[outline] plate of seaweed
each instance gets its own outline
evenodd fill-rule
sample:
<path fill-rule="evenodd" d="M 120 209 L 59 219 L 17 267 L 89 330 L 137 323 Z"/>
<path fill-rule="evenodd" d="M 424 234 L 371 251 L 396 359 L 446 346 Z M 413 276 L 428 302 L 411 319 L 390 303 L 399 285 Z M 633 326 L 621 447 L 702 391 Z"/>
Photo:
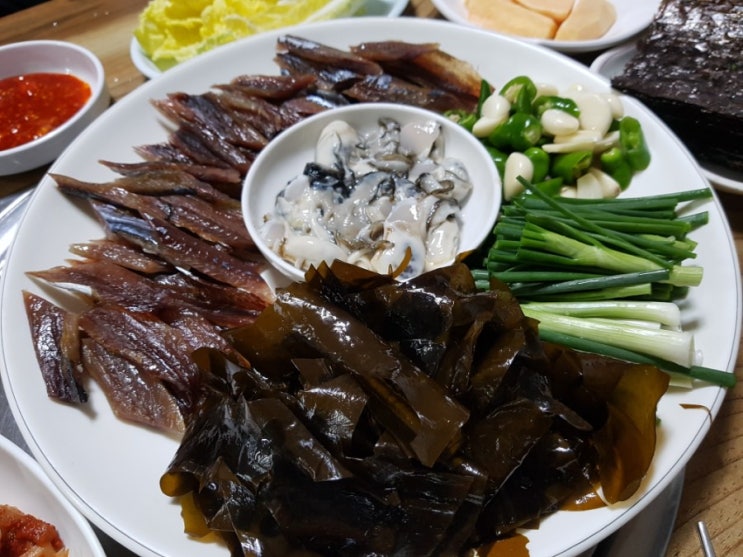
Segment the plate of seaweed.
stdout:
<path fill-rule="evenodd" d="M 260 274 L 253 258 L 182 274 L 181 269 L 194 265 L 194 259 L 171 264 L 152 253 L 172 253 L 189 238 L 163 220 L 183 214 L 172 205 L 163 212 L 161 203 L 177 203 L 194 191 L 239 219 L 239 187 L 251 158 L 242 150 L 228 150 L 235 165 L 215 164 L 214 151 L 193 150 L 189 178 L 182 173 L 184 160 L 173 148 L 193 149 L 193 125 L 176 129 L 166 117 L 193 96 L 218 101 L 240 74 L 242 90 L 256 86 L 250 75 L 285 84 L 276 62 L 290 64 L 291 45 L 326 44 L 336 59 L 359 62 L 354 72 L 368 65 L 346 53 L 355 46 L 388 42 L 428 58 L 435 49 L 437 73 L 457 67 L 498 84 L 523 73 L 558 86 L 577 84 L 608 91 L 609 83 L 589 69 L 553 51 L 514 39 L 442 21 L 401 18 L 370 17 L 326 22 L 263 34 L 227 45 L 173 68 L 125 97 L 88 128 L 57 161 L 37 187 L 22 218 L 3 273 L 0 321 L 2 378 L 9 404 L 28 446 L 52 481 L 89 520 L 117 541 L 141 556 L 183 555 L 213 557 L 228 555 L 231 549 L 212 535 L 187 501 L 191 483 L 182 481 L 191 469 L 181 444 L 185 424 L 176 420 L 182 408 L 199 406 L 187 388 L 178 393 L 183 406 L 173 402 L 174 390 L 160 389 L 156 398 L 169 403 L 170 429 L 132 424 L 115 413 L 102 382 L 73 375 L 84 389 L 66 393 L 74 400 L 66 403 L 50 400 L 35 352 L 28 310 L 51 299 L 62 308 L 53 321 L 62 326 L 104 292 L 118 300 L 71 322 L 90 333 L 99 322 L 100 342 L 117 328 L 106 319 L 136 317 L 122 306 L 146 300 L 165 305 L 175 292 L 191 303 L 184 314 L 182 304 L 169 304 L 170 334 L 177 323 L 190 333 L 177 336 L 186 348 L 169 355 L 183 363 L 190 341 L 209 330 L 195 312 L 221 319 L 226 329 L 244 318 L 252 323 L 274 294 L 256 278 L 232 287 L 226 284 Z M 340 468 L 321 450 L 301 441 L 308 426 L 284 412 L 278 397 L 251 405 L 203 405 L 209 415 L 234 418 L 232 428 L 202 430 L 203 436 L 189 436 L 191 447 L 205 441 L 215 450 L 259 426 L 272 440 L 191 464 L 215 474 L 214 502 L 231 493 L 228 505 L 202 506 L 212 525 L 235 523 L 270 508 L 286 524 L 309 529 L 316 515 L 285 504 L 296 493 L 315 511 L 321 511 L 328 486 L 321 481 L 299 485 L 271 483 L 272 503 L 257 510 L 245 486 L 263 477 L 257 468 L 270 461 L 281 470 L 301 470 L 346 487 L 351 458 Z M 533 557 L 578 556 L 626 524 L 673 483 L 705 436 L 724 399 L 725 388 L 700 382 L 689 389 L 669 389 L 658 402 L 655 452 L 646 475 L 624 501 L 582 510 L 551 509 L 533 529 L 528 522 L 517 530 L 522 549 Z M 710 221 L 694 233 L 700 266 L 713 269 L 683 302 L 683 323 L 693 334 L 705 366 L 726 371 L 733 370 L 741 327 L 740 275 L 731 232 L 715 195 L 705 205 Z M 625 97 L 625 110 L 641 122 L 653 154 L 652 163 L 631 185 L 638 195 L 676 192 L 679 182 L 690 188 L 708 188 L 708 183 L 688 151 L 659 119 L 639 103 Z M 444 442 L 423 417 L 435 417 L 434 407 L 426 406 L 418 418 L 397 423 L 394 435 L 377 436 L 377 454 L 395 454 L 394 446 L 407 446 L 414 458 L 431 465 L 443 454 L 465 414 L 454 404 L 446 407 Z M 274 392 L 275 379 L 243 374 L 245 362 L 224 345 L 224 336 L 206 335 L 225 352 L 199 351 L 198 365 L 210 370 L 210 392 L 222 395 L 248 387 Z M 406 489 L 378 494 L 377 500 L 393 505 L 403 494 L 417 497 L 411 509 L 427 517 L 447 496 L 423 503 L 429 487 L 461 493 L 461 481 L 440 471 L 436 481 L 397 469 L 391 473 Z M 330 346 L 341 344 L 347 356 L 373 368 L 388 353 L 377 336 L 364 329 L 368 350 L 338 322 L 315 338 L 307 320 L 297 321 L 300 335 Z M 116 257 L 139 269 L 137 288 L 120 288 L 122 277 L 135 274 L 130 268 L 115 275 L 92 272 L 82 293 L 54 286 L 78 282 L 93 266 L 69 263 L 71 246 L 75 255 Z M 405 364 L 384 393 L 388 396 L 415 396 L 419 384 L 436 401 L 442 401 L 440 389 Z M 304 113 L 313 106 L 340 98 L 326 90 L 310 98 L 292 99 L 277 112 L 258 100 L 267 126 Z M 385 289 L 385 280 L 361 275 L 346 289 L 343 281 L 330 281 L 339 294 L 352 295 L 356 282 L 382 287 L 380 300 L 402 300 L 419 294 Z M 370 517 L 351 504 L 359 490 L 335 491 L 352 523 L 327 532 L 353 537 L 355 526 Z M 291 334 L 291 296 L 265 314 L 280 335 Z M 291 359 L 310 381 L 323 377 L 329 368 L 312 362 L 313 352 L 305 347 Z M 287 554 L 270 545 L 276 537 L 260 538 L 248 529 L 241 541 L 265 554 Z M 106 197 L 123 191 L 95 186 L 114 181 L 138 190 L 134 199 Z M 90 364 L 104 358 L 86 332 L 81 352 Z M 154 370 L 164 370 L 163 352 L 152 348 L 139 353 Z M 153 225 L 159 235 L 148 238 L 148 251 L 132 258 L 132 248 Z M 383 529 L 372 529 L 387 553 L 392 516 L 384 515 Z M 132 222 L 132 200 L 160 212 Z M 437 528 L 409 533 L 413 541 L 422 543 L 446 531 Z M 262 452 L 284 435 L 288 441 L 280 459 Z M 303 307 L 316 307 L 316 294 L 297 283 Z M 346 409 L 368 425 L 358 398 L 348 397 Z M 236 459 L 253 467 L 239 478 L 225 464 Z M 320 408 L 331 389 L 318 389 L 305 402 Z M 465 94 L 422 96 L 446 103 L 462 102 Z M 422 313 L 401 304 L 410 324 Z M 447 283 L 460 285 L 456 268 L 448 270 Z M 157 344 L 164 338 L 147 334 L 136 341 Z M 238 229 L 225 225 L 219 234 L 241 237 Z M 333 431 L 343 430 L 346 416 L 337 415 Z M 387 75 L 371 82 L 404 85 Z M 422 307 L 432 316 L 443 308 L 431 303 Z M 449 508 L 436 519 L 463 517 Z M 80 361 L 75 349 L 63 353 L 67 361 Z M 139 317 L 153 325 L 152 306 Z M 207 253 L 224 257 L 225 249 L 214 245 Z M 251 328 L 249 334 L 270 335 L 268 328 Z M 391 475 L 386 467 L 372 469 L 372 475 Z M 128 242 L 114 241 L 111 234 L 127 234 Z M 220 286 L 205 278 L 205 273 L 223 279 Z M 172 189 L 173 172 L 179 177 L 177 190 Z M 449 294 L 459 296 L 465 289 L 451 288 Z M 302 87 L 302 78 L 294 78 L 291 86 Z M 455 544 L 456 536 L 436 539 Z M 428 287 L 441 288 L 440 276 Z M 420 84 L 403 90 L 422 92 Z M 39 243 L 39 230 L 50 231 Z M 286 92 L 271 91 L 286 101 Z M 435 320 L 417 319 L 423 326 Z M 367 447 L 355 456 L 369 455 Z"/>
<path fill-rule="evenodd" d="M 611 80 L 622 73 L 627 64 L 638 51 L 635 42 L 619 46 L 602 53 L 592 62 L 590 69 Z M 725 166 L 721 164 L 702 160 L 700 164 L 703 172 L 716 188 L 735 193 L 743 193 L 743 172 Z"/>

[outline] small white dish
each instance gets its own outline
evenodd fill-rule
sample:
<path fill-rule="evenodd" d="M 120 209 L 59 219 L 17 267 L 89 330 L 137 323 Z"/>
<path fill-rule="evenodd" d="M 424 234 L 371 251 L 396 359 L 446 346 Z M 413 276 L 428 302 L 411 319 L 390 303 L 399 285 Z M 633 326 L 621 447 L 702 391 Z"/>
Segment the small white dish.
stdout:
<path fill-rule="evenodd" d="M 522 37 L 515 37 L 521 40 L 535 44 L 539 44 L 564 53 L 594 52 L 609 48 L 630 39 L 641 32 L 651 23 L 660 4 L 661 0 L 612 0 L 616 10 L 617 18 L 614 24 L 605 35 L 597 39 L 582 41 L 565 41 L 534 39 Z M 468 19 L 464 0 L 432 0 L 433 4 L 446 19 L 460 24 L 479 28 Z"/>
<path fill-rule="evenodd" d="M 376 16 L 397 17 L 401 15 L 408 4 L 408 0 L 364 0 L 357 16 L 375 17 Z M 135 67 L 145 76 L 150 79 L 154 79 L 164 72 L 148 57 L 135 37 L 132 37 L 130 44 L 130 57 Z"/>
<path fill-rule="evenodd" d="M 637 50 L 635 42 L 631 42 L 606 51 L 598 56 L 590 66 L 591 70 L 611 80 L 614 76 L 619 75 Z M 733 193 L 743 194 L 743 172 L 710 163 L 700 163 L 703 173 L 717 189 L 723 190 Z"/>
<path fill-rule="evenodd" d="M 62 495 L 43 472 L 35 460 L 5 437 L 0 436 L 0 484 L 2 488 L 0 495 L 0 505 L 9 505 L 55 526 L 70 555 L 76 557 L 105 557 L 105 553 L 91 526 L 83 517 Z"/>
<path fill-rule="evenodd" d="M 473 189 L 461 208 L 460 253 L 476 249 L 490 233 L 501 205 L 501 182 L 495 166 L 487 151 L 471 133 L 449 119 L 433 112 L 416 107 L 386 103 L 364 103 L 325 111 L 297 123 L 277 136 L 260 153 L 252 164 L 244 182 L 241 199 L 245 223 L 257 246 L 273 267 L 290 280 L 303 281 L 305 272 L 284 259 L 270 248 L 263 237 L 262 228 L 265 216 L 273 212 L 276 198 L 291 180 L 301 174 L 306 164 L 313 161 L 317 140 L 322 130 L 332 121 L 342 120 L 358 131 L 374 130 L 380 117 L 390 117 L 402 125 L 418 122 L 435 121 L 441 126 L 445 155 L 461 161 L 467 171 Z"/>
<path fill-rule="evenodd" d="M 110 98 L 105 79 L 104 69 L 99 59 L 90 51 L 78 45 L 63 41 L 37 40 L 9 44 L 0 47 L 0 79 L 35 73 L 56 73 L 72 75 L 89 84 L 91 91 L 90 97 L 77 113 L 60 126 L 45 135 L 27 143 L 0 151 L 0 176 L 16 174 L 40 167 L 51 162 L 96 118 L 108 107 Z"/>

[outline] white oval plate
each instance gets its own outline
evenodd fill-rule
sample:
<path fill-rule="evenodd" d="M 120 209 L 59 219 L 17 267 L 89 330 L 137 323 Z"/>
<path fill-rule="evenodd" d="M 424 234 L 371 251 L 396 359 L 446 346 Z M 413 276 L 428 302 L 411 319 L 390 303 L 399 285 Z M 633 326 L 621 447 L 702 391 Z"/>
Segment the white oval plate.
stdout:
<path fill-rule="evenodd" d="M 80 513 L 67 501 L 33 458 L 5 437 L 0 436 L 0 485 L 2 489 L 0 493 L 0 505 L 11 505 L 26 513 L 55 526 L 66 547 L 70 550 L 70 555 L 76 557 L 105 557 L 105 553 L 90 525 Z"/>
<path fill-rule="evenodd" d="M 0 337 L 2 378 L 13 414 L 29 447 L 55 483 L 89 519 L 116 540 L 143 556 L 227 557 L 226 548 L 199 543 L 184 535 L 179 506 L 159 491 L 159 480 L 178 447 L 178 441 L 144 428 L 129 425 L 115 418 L 100 390 L 93 385 L 87 410 L 54 403 L 47 398 L 30 339 L 21 293 L 25 289 L 45 295 L 50 294 L 26 276 L 26 272 L 65 264 L 70 244 L 103 237 L 103 231 L 92 214 L 75 201 L 62 195 L 48 175 L 39 183 L 22 218 L 3 273 L 0 303 Z M 435 37 L 445 51 L 470 62 L 495 85 L 522 73 L 563 88 L 578 82 L 595 90 L 609 90 L 609 82 L 579 63 L 550 50 L 509 38 L 442 21 L 413 18 L 352 18 L 260 35 L 218 49 L 170 70 L 123 98 L 87 129 L 55 163 L 50 171 L 89 181 L 108 181 L 116 175 L 96 161 L 132 162 L 139 160 L 131 146 L 166 141 L 168 131 L 150 101 L 174 91 L 200 93 L 241 73 L 278 73 L 274 60 L 277 37 L 286 31 L 343 49 L 367 41 L 400 40 L 423 44 Z M 702 384 L 693 390 L 668 393 L 661 401 L 658 452 L 640 492 L 624 504 L 589 511 L 556 513 L 545 520 L 537 530 L 527 532 L 531 557 L 576 556 L 620 528 L 661 493 L 681 471 L 702 440 L 723 402 L 725 389 Z M 697 262 L 709 271 L 683 304 L 684 325 L 695 334 L 698 348 L 704 353 L 706 366 L 733 371 L 741 332 L 741 281 L 732 235 L 718 200 L 705 204 L 710 213 L 709 224 L 694 233 L 699 253 Z M 710 187 L 688 151 L 658 118 L 632 99 L 625 99 L 625 111 L 641 120 L 653 157 L 650 167 L 634 180 L 630 193 L 637 195 L 671 192 L 682 183 L 684 188 Z"/>
<path fill-rule="evenodd" d="M 611 0 L 616 9 L 617 19 L 615 23 L 603 37 L 594 40 L 580 41 L 562 41 L 514 37 L 520 40 L 549 47 L 556 50 L 567 53 L 593 52 L 605 49 L 626 41 L 644 30 L 651 22 L 660 4 L 660 0 Z M 433 4 L 446 19 L 454 22 L 472 27 L 478 27 L 468 20 L 465 5 L 465 0 L 432 0 Z"/>
<path fill-rule="evenodd" d="M 362 8 L 363 17 L 371 17 L 378 16 L 395 17 L 400 16 L 408 4 L 408 0 L 366 0 Z M 157 67 L 145 53 L 136 38 L 132 37 L 130 44 L 130 58 L 137 69 L 144 75 L 150 79 L 156 78 L 164 72 Z"/>
<path fill-rule="evenodd" d="M 598 56 L 590 66 L 591 70 L 609 79 L 621 73 L 628 62 L 636 52 L 635 42 L 610 49 Z M 714 186 L 719 189 L 735 193 L 743 194 L 743 172 L 733 170 L 709 163 L 700 163 L 703 172 Z"/>

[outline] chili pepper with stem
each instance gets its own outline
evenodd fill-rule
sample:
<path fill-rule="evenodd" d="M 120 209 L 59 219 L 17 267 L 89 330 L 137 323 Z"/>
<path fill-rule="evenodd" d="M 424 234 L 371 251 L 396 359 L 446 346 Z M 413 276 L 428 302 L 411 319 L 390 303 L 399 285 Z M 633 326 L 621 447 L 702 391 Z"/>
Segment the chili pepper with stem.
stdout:
<path fill-rule="evenodd" d="M 537 94 L 537 88 L 533 81 L 527 76 L 522 76 L 515 77 L 506 83 L 501 89 L 500 94 L 504 97 L 511 103 L 514 112 L 532 113 L 532 104 Z"/>
<path fill-rule="evenodd" d="M 475 114 L 478 117 L 482 115 L 482 108 L 483 104 L 488 97 L 493 93 L 493 89 L 489 83 L 485 80 L 481 80 L 479 97 Z"/>
<path fill-rule="evenodd" d="M 532 104 L 532 109 L 535 114 L 540 117 L 546 110 L 553 109 L 558 109 L 567 113 L 576 118 L 580 117 L 580 110 L 573 99 L 551 95 L 543 95 L 536 98 Z"/>

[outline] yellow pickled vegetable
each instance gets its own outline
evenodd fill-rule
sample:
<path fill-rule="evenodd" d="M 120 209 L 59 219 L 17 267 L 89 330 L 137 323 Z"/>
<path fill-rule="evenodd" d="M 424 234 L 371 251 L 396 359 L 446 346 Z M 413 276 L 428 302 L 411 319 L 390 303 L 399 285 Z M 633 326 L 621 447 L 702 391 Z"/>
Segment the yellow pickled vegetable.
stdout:
<path fill-rule="evenodd" d="M 216 47 L 250 35 L 296 24 L 353 15 L 359 8 L 363 0 L 151 0 L 139 18 L 139 24 L 133 33 L 145 53 L 162 71 L 166 69 Z"/>
<path fill-rule="evenodd" d="M 570 14 L 560 26 L 555 36 L 555 40 L 571 41 L 592 40 L 603 36 L 614 24 L 617 18 L 615 6 L 607 0 L 577 0 Z"/>
<path fill-rule="evenodd" d="M 555 21 L 548 17 L 514 2 L 510 0 L 466 0 L 465 5 L 468 11 L 468 18 L 473 22 L 485 28 L 503 33 L 533 38 L 546 39 L 552 38 L 556 31 L 557 25 Z"/>

